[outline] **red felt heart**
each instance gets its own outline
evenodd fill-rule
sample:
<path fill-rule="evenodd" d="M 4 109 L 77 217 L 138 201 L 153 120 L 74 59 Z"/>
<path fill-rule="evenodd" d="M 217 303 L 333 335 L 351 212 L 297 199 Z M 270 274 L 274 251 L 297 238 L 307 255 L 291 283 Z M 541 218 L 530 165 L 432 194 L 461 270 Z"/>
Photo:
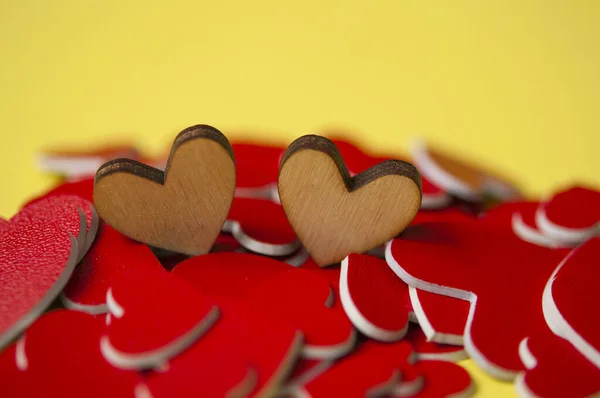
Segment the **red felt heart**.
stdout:
<path fill-rule="evenodd" d="M 52 302 L 66 284 L 76 264 L 78 255 L 77 241 L 68 231 L 85 231 L 85 219 L 81 218 L 77 209 L 72 209 L 70 201 L 65 204 L 66 211 L 59 206 L 57 201 L 50 201 L 52 206 L 44 207 L 44 202 L 37 206 L 27 207 L 22 215 L 18 213 L 0 233 L 0 306 L 0 348 L 8 343 L 38 317 Z M 44 209 L 55 212 L 49 215 L 40 210 Z"/>
<path fill-rule="evenodd" d="M 520 396 L 538 396 L 548 398 L 556 398 L 567 397 L 580 398 L 592 396 L 600 392 L 600 370 L 579 353 L 569 342 L 553 334 L 547 329 L 523 340 L 519 348 L 519 353 L 527 370 L 519 374 L 516 379 L 515 386 Z"/>
<path fill-rule="evenodd" d="M 600 274 L 598 270 L 598 262 L 600 258 L 600 238 L 592 238 L 571 252 L 554 272 L 550 278 L 544 290 L 542 303 L 544 316 L 548 325 L 553 332 L 569 341 L 583 355 L 600 369 L 600 319 L 595 312 L 600 306 L 600 295 L 598 291 L 600 284 Z"/>
<path fill-rule="evenodd" d="M 61 298 L 66 307 L 92 313 L 103 313 L 108 311 L 106 304 L 107 291 L 115 281 L 119 279 L 126 269 L 135 268 L 137 272 L 142 273 L 154 271 L 162 271 L 161 264 L 148 246 L 131 240 L 103 222 L 93 245 L 81 262 L 75 269 L 65 289 Z"/>
<path fill-rule="evenodd" d="M 143 369 L 156 367 L 183 351 L 209 330 L 217 320 L 219 316 L 218 308 L 210 301 L 201 296 L 189 285 L 177 277 L 165 272 L 140 272 L 140 270 L 128 270 L 113 286 L 107 295 L 107 303 L 112 316 L 100 343 L 103 355 L 112 365 L 125 369 Z M 117 312 L 113 310 L 117 304 Z"/>
<path fill-rule="evenodd" d="M 269 199 L 255 198 L 234 197 L 227 219 L 223 227 L 223 231 L 230 233 L 243 247 L 254 252 L 271 256 L 284 256 L 299 250 L 300 244 L 280 204 L 276 203 Z"/>
<path fill-rule="evenodd" d="M 471 357 L 486 371 L 496 377 L 507 380 L 511 380 L 522 367 L 518 354 L 518 345 L 522 339 L 545 325 L 539 304 L 545 283 L 564 255 L 560 252 L 522 242 L 511 234 L 487 226 L 480 222 L 461 222 L 457 223 L 431 223 L 414 226 L 403 234 L 402 239 L 394 239 L 388 247 L 386 259 L 391 268 L 408 284 L 417 288 L 469 301 L 471 305 L 464 336 L 465 348 Z"/>
<path fill-rule="evenodd" d="M 13 217 L 10 222 L 14 224 L 21 224 L 26 225 L 33 222 L 40 223 L 52 224 L 66 231 L 75 237 L 78 243 L 78 260 L 83 257 L 95 239 L 99 221 L 95 210 L 92 204 L 88 201 L 77 196 L 71 195 L 59 195 L 46 197 L 29 204 Z"/>
<path fill-rule="evenodd" d="M 428 340 L 434 342 L 442 344 L 463 345 L 463 336 L 469 312 L 470 303 L 467 301 L 410 287 L 409 292 L 412 306 L 417 320 Z"/>
<path fill-rule="evenodd" d="M 384 261 L 371 256 L 358 254 L 351 254 L 341 263 L 340 291 L 341 301 L 347 315 L 359 331 L 371 338 L 382 341 L 389 342 L 402 339 L 406 333 L 408 328 L 409 314 L 412 310 L 408 292 L 408 286 L 399 278 L 393 272 Z"/>
<path fill-rule="evenodd" d="M 600 191 L 584 187 L 576 186 L 556 194 L 548 201 L 540 205 L 536 214 L 536 223 L 540 230 L 546 235 L 558 241 L 570 245 L 576 245 L 593 236 L 600 236 Z"/>
<path fill-rule="evenodd" d="M 104 325 L 104 317 L 97 317 L 80 312 L 59 310 L 46 314 L 33 324 L 15 346 L 21 351 L 19 364 L 20 372 L 13 373 L 12 377 L 3 379 L 3 396 L 48 396 L 65 397 L 83 396 L 90 397 L 123 397 L 132 396 L 138 377 L 137 372 L 125 371 L 113 367 L 101 356 L 99 341 Z"/>

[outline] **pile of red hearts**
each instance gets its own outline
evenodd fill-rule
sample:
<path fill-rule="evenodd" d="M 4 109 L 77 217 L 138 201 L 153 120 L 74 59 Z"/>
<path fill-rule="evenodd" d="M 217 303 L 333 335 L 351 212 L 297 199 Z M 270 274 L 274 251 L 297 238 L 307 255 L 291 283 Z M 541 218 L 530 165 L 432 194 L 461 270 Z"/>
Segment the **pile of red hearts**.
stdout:
<path fill-rule="evenodd" d="M 468 373 L 455 362 L 471 357 L 487 374 L 502 380 L 514 380 L 519 396 L 584 397 L 600 392 L 600 318 L 594 313 L 600 304 L 600 191 L 578 185 L 546 197 L 542 202 L 524 201 L 509 181 L 419 143 L 411 150 L 411 160 L 420 172 L 419 185 L 407 163 L 392 163 L 388 154 L 368 154 L 340 137 L 314 138 L 286 148 L 249 143 L 228 143 L 206 130 L 192 139 L 188 128 L 177 137 L 168 160 L 144 159 L 130 146 L 83 152 L 45 153 L 40 163 L 44 171 L 60 174 L 66 180 L 46 194 L 28 202 L 15 217 L 0 224 L 0 383 L 3 397 L 31 396 L 164 397 L 279 396 L 300 397 L 433 397 L 470 396 L 477 390 Z M 200 216 L 181 200 L 207 205 L 215 215 Z M 212 193 L 232 186 L 230 200 Z M 195 224 L 202 224 L 202 237 L 189 231 Z M 340 193 L 330 186 L 345 183 L 347 190 Z M 135 161 L 167 168 L 164 173 Z M 211 146 L 227 149 L 221 158 Z M 411 215 L 414 191 L 420 195 Z M 210 170 L 205 176 L 192 175 L 199 170 Z M 124 155 L 135 160 L 111 160 Z"/>

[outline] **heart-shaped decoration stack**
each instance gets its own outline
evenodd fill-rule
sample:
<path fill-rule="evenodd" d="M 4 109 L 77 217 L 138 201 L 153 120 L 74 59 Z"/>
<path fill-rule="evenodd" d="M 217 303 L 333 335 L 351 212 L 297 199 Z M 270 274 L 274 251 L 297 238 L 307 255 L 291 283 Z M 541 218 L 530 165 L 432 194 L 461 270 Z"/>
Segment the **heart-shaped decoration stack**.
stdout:
<path fill-rule="evenodd" d="M 338 262 L 352 252 L 361 253 L 378 246 L 400 233 L 411 221 L 418 211 L 421 200 L 421 179 L 418 171 L 412 164 L 397 160 L 388 160 L 380 163 L 351 178 L 336 145 L 325 137 L 308 135 L 299 138 L 288 147 L 281 162 L 279 177 L 279 195 L 284 210 L 294 230 L 317 264 L 324 266 Z"/>
<path fill-rule="evenodd" d="M 185 129 L 176 137 L 164 172 L 130 159 L 118 159 L 106 163 L 97 170 L 94 189 L 94 201 L 98 214 L 111 226 L 128 237 L 155 247 L 190 255 L 206 254 L 219 234 L 232 202 L 235 188 L 235 163 L 231 147 L 226 137 L 215 128 L 204 125 L 197 125 Z"/>

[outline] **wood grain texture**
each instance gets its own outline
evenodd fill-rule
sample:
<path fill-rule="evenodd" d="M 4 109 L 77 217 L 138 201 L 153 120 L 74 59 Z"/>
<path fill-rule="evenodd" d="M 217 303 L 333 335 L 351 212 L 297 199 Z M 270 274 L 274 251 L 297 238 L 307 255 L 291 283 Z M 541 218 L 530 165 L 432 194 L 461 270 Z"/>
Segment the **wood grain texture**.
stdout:
<path fill-rule="evenodd" d="M 93 198 L 98 214 L 115 229 L 129 237 L 158 248 L 193 255 L 208 253 L 219 233 L 233 200 L 235 185 L 235 162 L 230 144 L 225 136 L 215 128 L 204 125 L 197 125 L 185 129 L 176 137 L 164 172 L 131 159 L 118 159 L 105 163 L 96 173 Z"/>
<path fill-rule="evenodd" d="M 308 135 L 299 138 L 289 146 L 282 160 L 279 176 L 279 193 L 282 205 L 294 230 L 317 264 L 324 266 L 338 262 L 352 252 L 361 253 L 378 246 L 401 232 L 416 215 L 421 201 L 421 181 L 419 173 L 412 164 L 397 160 L 388 160 L 380 163 L 351 178 L 337 147 L 329 140 L 320 136 Z"/>

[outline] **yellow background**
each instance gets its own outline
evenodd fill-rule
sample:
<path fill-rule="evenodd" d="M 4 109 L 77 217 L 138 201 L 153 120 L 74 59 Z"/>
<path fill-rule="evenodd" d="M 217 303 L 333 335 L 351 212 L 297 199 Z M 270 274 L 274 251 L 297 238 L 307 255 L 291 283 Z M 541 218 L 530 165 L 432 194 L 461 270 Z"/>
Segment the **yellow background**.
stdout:
<path fill-rule="evenodd" d="M 54 181 L 36 171 L 33 157 L 39 148 L 64 144 L 83 146 L 125 133 L 135 133 L 140 146 L 147 151 L 162 151 L 179 130 L 194 123 L 210 123 L 235 138 L 247 131 L 284 143 L 327 126 L 347 126 L 354 130 L 355 138 L 369 148 L 403 151 L 410 138 L 422 135 L 458 153 L 516 177 L 529 194 L 542 195 L 575 179 L 599 186 L 600 88 L 600 1 L 528 1 L 416 1 L 260 1 L 130 1 L 0 0 L 0 157 L 1 175 L 0 216 L 11 217 L 25 197 L 47 188 Z M 480 384 L 480 397 L 507 396 L 513 387 L 489 381 Z"/>

